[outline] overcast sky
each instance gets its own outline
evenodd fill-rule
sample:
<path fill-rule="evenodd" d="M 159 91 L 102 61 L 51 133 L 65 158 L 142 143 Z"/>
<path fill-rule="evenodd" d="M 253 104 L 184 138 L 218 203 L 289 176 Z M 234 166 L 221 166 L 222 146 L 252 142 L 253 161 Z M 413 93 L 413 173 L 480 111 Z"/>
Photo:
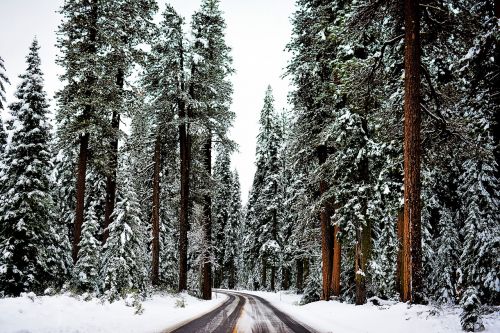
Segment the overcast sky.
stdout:
<path fill-rule="evenodd" d="M 283 51 L 291 33 L 290 17 L 294 9 L 294 0 L 221 0 L 221 8 L 224 12 L 227 25 L 227 43 L 232 49 L 233 63 L 236 73 L 233 77 L 234 91 L 232 108 L 237 117 L 230 135 L 239 145 L 239 152 L 233 156 L 233 166 L 239 171 L 242 187 L 242 195 L 245 203 L 252 183 L 255 166 L 255 144 L 258 127 L 258 115 L 262 107 L 265 90 L 268 84 L 272 84 L 276 102 L 275 106 L 279 111 L 287 106 L 288 81 L 281 78 L 290 55 Z M 41 47 L 42 69 L 45 75 L 46 90 L 52 101 L 54 92 L 61 87 L 58 77 L 62 70 L 54 63 L 57 53 L 55 32 L 62 17 L 56 12 L 64 0 L 0 0 L 0 56 L 4 59 L 7 72 L 12 84 L 7 90 L 8 103 L 13 102 L 13 92 L 19 81 L 17 76 L 26 70 L 25 57 L 33 37 L 37 36 Z M 170 2 L 188 21 L 194 11 L 199 8 L 201 0 L 171 0 Z M 167 1 L 159 0 L 160 12 Z"/>

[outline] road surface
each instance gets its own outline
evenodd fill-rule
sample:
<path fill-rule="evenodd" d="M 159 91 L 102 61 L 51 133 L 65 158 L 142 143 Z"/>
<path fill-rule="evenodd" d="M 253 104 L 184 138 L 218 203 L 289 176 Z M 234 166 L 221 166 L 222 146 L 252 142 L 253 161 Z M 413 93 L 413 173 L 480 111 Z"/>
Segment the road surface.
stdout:
<path fill-rule="evenodd" d="M 222 305 L 212 311 L 173 330 L 166 332 L 179 333 L 232 333 L 236 332 L 243 333 L 247 332 L 252 333 L 286 333 L 290 332 L 299 333 L 314 333 L 315 331 L 280 311 L 263 298 L 254 295 L 238 292 L 217 290 L 218 293 L 226 294 L 228 298 Z"/>

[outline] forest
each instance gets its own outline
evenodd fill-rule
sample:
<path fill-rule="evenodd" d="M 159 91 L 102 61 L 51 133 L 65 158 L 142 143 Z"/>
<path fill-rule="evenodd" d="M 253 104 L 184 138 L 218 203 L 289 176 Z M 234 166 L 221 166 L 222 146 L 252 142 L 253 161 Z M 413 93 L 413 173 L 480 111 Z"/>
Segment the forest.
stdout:
<path fill-rule="evenodd" d="M 329 300 L 362 305 L 373 299 L 462 307 L 461 326 L 466 332 L 483 330 L 482 315 L 497 310 L 500 303 L 500 0 L 297 0 L 292 20 L 293 31 L 286 50 L 292 56 L 283 74 L 291 80 L 288 109 L 277 111 L 271 85 L 263 92 L 255 157 L 256 171 L 247 203 L 242 203 L 239 176 L 231 161 L 238 146 L 228 134 L 236 115 L 231 108 L 233 64 L 230 47 L 225 40 L 226 22 L 218 0 L 204 0 L 188 22 L 168 3 L 160 14 L 156 0 L 65 0 L 59 12 L 64 17 L 57 30 L 62 89 L 56 92 L 56 108 L 52 111 L 45 91 L 37 38 L 27 51 L 26 69 L 12 101 L 4 94 L 9 81 L 8 65 L 0 57 L 0 108 L 5 124 L 0 116 L 0 297 L 16 297 L 23 293 L 70 292 L 116 301 L 132 293 L 140 299 L 155 290 L 187 291 L 203 299 L 212 299 L 212 288 L 276 291 L 287 290 L 302 294 L 301 304 Z"/>

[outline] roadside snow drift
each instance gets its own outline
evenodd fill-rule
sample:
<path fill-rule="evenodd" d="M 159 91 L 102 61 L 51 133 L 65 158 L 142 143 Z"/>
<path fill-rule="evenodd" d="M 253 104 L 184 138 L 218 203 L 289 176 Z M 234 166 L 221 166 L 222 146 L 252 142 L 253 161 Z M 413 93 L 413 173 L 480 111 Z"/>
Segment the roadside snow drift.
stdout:
<path fill-rule="evenodd" d="M 168 294 L 156 294 L 142 302 L 143 314 L 135 314 L 138 308 L 131 306 L 134 300 L 118 301 L 111 303 L 94 299 L 87 301 L 69 295 L 43 296 L 25 295 L 21 297 L 0 299 L 0 332 L 5 333 L 48 333 L 69 332 L 73 333 L 116 332 L 161 332 L 181 322 L 201 315 L 213 309 L 222 303 L 227 297 L 219 294 L 210 301 L 200 300 L 187 294 L 172 295 Z"/>

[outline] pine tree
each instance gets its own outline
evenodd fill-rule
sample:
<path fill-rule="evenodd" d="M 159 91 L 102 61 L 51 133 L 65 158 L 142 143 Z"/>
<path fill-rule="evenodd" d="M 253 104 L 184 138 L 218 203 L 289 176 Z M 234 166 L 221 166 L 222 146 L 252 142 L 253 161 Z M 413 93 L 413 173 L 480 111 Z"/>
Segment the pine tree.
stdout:
<path fill-rule="evenodd" d="M 147 260 L 147 236 L 146 227 L 141 217 L 138 200 L 134 190 L 131 185 L 132 174 L 126 168 L 119 189 L 119 199 L 114 214 L 116 215 L 112 223 L 109 227 L 109 236 L 103 248 L 103 267 L 102 271 L 104 287 L 107 297 L 113 300 L 119 297 L 123 297 L 129 292 L 133 292 L 144 293 L 149 279 Z"/>
<path fill-rule="evenodd" d="M 97 237 L 99 229 L 99 225 L 98 218 L 96 214 L 96 205 L 92 205 L 86 210 L 86 214 L 82 228 L 82 233 L 80 241 L 78 245 L 79 247 L 78 257 L 73 272 L 73 285 L 78 292 L 87 292 L 96 295 L 101 291 L 101 280 L 100 271 L 101 261 L 100 257 L 101 251 L 101 243 Z"/>
<path fill-rule="evenodd" d="M 214 275 L 214 287 L 219 288 L 223 286 L 227 287 L 227 273 L 232 274 L 225 265 L 224 260 L 226 256 L 225 252 L 229 250 L 226 246 L 226 239 L 228 232 L 233 227 L 229 225 L 230 212 L 232 201 L 232 194 L 233 178 L 230 168 L 231 162 L 229 152 L 223 148 L 218 153 L 215 161 L 214 172 L 215 190 L 213 194 L 213 230 L 213 248 L 215 260 Z"/>
<path fill-rule="evenodd" d="M 43 75 L 40 68 L 39 46 L 36 38 L 30 47 L 30 51 L 27 57 L 27 69 L 25 74 L 20 75 L 21 82 L 15 93 L 17 101 L 9 105 L 12 119 L 10 125 L 13 131 L 11 144 L 2 161 L 5 166 L 1 181 L 0 226 L 0 274 L 1 278 L 0 289 L 6 295 L 18 296 L 21 292 L 31 291 L 40 292 L 44 287 L 59 282 L 67 272 L 63 264 L 61 247 L 54 211 L 54 204 L 52 199 L 50 174 L 52 169 L 50 139 L 50 124 L 48 119 L 49 107 L 43 85 Z"/>
<path fill-rule="evenodd" d="M 2 155 L 5 150 L 7 142 L 7 135 L 3 126 L 3 120 L 2 122 L 1 112 L 4 108 L 4 107 L 3 103 L 6 102 L 5 91 L 5 84 L 9 84 L 10 83 L 7 76 L 5 72 L 4 60 L 0 57 L 0 156 Z"/>
<path fill-rule="evenodd" d="M 61 51 L 61 55 L 57 62 L 66 70 L 61 79 L 67 83 L 64 88 L 57 93 L 59 108 L 57 119 L 59 124 L 58 133 L 60 140 L 73 148 L 78 147 L 76 187 L 75 195 L 76 199 L 73 238 L 73 262 L 77 261 L 82 227 L 85 214 L 84 205 L 85 207 L 87 167 L 91 149 L 94 153 L 93 160 L 97 160 L 105 155 L 105 150 L 98 146 L 102 144 L 102 135 L 106 124 L 107 112 L 102 112 L 105 108 L 107 82 L 102 81 L 104 66 L 97 53 L 102 49 L 99 27 L 99 0 L 80 1 L 71 0 L 65 2 L 60 11 L 65 18 L 59 28 L 58 46 Z"/>
<path fill-rule="evenodd" d="M 279 242 L 279 217 L 281 205 L 281 199 L 279 195 L 281 164 L 279 154 L 281 147 L 281 128 L 274 107 L 274 99 L 270 85 L 266 91 L 263 108 L 261 112 L 259 122 L 260 126 L 257 140 L 256 163 L 257 169 L 255 174 L 248 205 L 247 221 L 249 234 L 246 238 L 246 245 L 248 253 L 248 266 L 260 270 L 260 288 L 274 290 L 275 286 L 276 269 L 278 265 L 281 249 Z M 269 285 L 267 279 L 267 270 L 271 271 Z"/>
<path fill-rule="evenodd" d="M 241 249 L 240 250 L 241 244 L 239 243 L 240 231 L 239 229 L 242 225 L 242 209 L 240 184 L 238 172 L 235 169 L 232 173 L 230 198 L 229 203 L 229 211 L 227 224 L 225 230 L 224 258 L 223 263 L 224 270 L 229 273 L 227 277 L 227 288 L 234 289 L 239 283 L 238 278 L 239 274 L 238 259 Z"/>
<path fill-rule="evenodd" d="M 104 226 L 105 230 L 103 240 L 104 242 L 108 235 L 106 228 L 112 221 L 116 195 L 116 179 L 118 156 L 118 143 L 120 136 L 119 126 L 121 116 L 126 113 L 128 104 L 127 91 L 125 90 L 126 80 L 135 64 L 143 62 L 143 54 L 138 46 L 149 40 L 149 31 L 154 27 L 152 19 L 158 7 L 155 0 L 120 0 L 104 2 L 100 10 L 102 17 L 99 24 L 101 35 L 105 40 L 106 53 L 104 57 L 105 67 L 104 80 L 110 83 L 108 87 L 107 101 L 111 110 L 111 118 L 107 127 L 109 140 L 108 157 L 106 168 L 106 206 L 104 220 Z"/>
<path fill-rule="evenodd" d="M 467 332 L 478 332 L 484 330 L 484 325 L 483 325 L 480 313 L 480 307 L 481 303 L 477 295 L 477 291 L 474 287 L 470 287 L 466 289 L 462 299 L 461 305 L 462 303 L 463 312 L 461 316 L 461 321 L 462 329 Z"/>
<path fill-rule="evenodd" d="M 211 299 L 211 282 L 212 278 L 211 253 L 212 243 L 211 239 L 212 229 L 211 213 L 212 199 L 211 187 L 212 167 L 212 146 L 214 138 L 227 146 L 231 145 L 226 134 L 234 118 L 234 113 L 229 110 L 231 101 L 232 87 L 229 77 L 233 71 L 230 50 L 225 41 L 225 29 L 226 25 L 221 11 L 219 7 L 219 0 L 204 0 L 199 11 L 193 15 L 192 20 L 193 45 L 190 65 L 191 69 L 190 88 L 190 96 L 193 100 L 193 115 L 202 126 L 201 131 L 201 158 L 203 165 L 203 183 L 204 219 L 202 226 L 204 232 L 202 279 L 202 294 L 204 299 Z"/>

